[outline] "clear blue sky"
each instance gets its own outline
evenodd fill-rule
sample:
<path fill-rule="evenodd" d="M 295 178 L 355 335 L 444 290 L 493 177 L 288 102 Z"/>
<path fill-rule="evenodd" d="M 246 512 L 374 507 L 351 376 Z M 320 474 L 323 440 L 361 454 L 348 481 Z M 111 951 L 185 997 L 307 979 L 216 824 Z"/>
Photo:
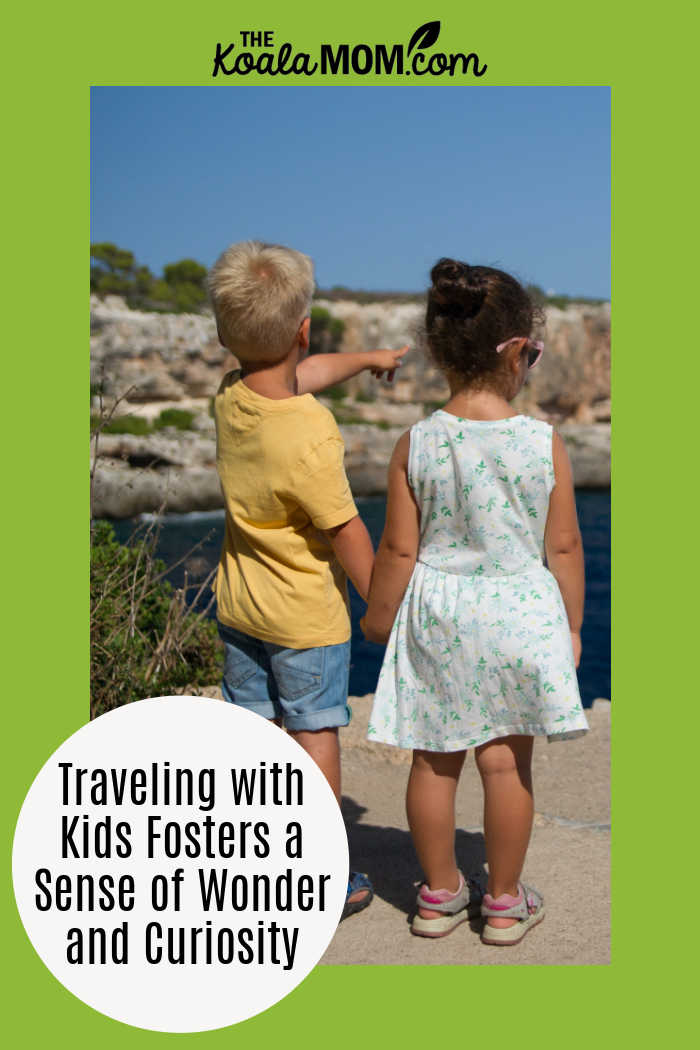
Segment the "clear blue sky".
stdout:
<path fill-rule="evenodd" d="M 209 267 L 227 243 L 256 238 L 295 246 L 314 257 L 318 284 L 377 290 L 423 290 L 432 263 L 443 254 L 505 268 L 524 280 L 563 294 L 608 297 L 610 289 L 610 97 L 608 88 L 465 88 L 213 87 L 209 88 L 96 88 L 92 90 L 92 241 L 114 241 L 158 274 L 165 263 L 191 256 Z"/>

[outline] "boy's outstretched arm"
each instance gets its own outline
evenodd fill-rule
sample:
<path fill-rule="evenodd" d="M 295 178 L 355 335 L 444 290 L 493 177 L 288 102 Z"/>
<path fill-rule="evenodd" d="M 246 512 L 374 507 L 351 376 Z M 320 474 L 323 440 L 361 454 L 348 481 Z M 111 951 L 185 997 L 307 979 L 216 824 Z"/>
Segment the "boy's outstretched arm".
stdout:
<path fill-rule="evenodd" d="M 325 531 L 333 548 L 336 557 L 363 600 L 367 600 L 374 558 L 374 551 L 370 536 L 364 523 L 358 515 L 342 525 Z"/>
<path fill-rule="evenodd" d="M 385 528 L 376 557 L 371 583 L 367 614 L 360 623 L 366 638 L 381 645 L 387 642 L 398 609 L 414 569 L 418 551 L 420 531 L 420 513 L 408 481 L 408 460 L 410 445 L 410 433 L 406 432 L 396 445 L 389 468 L 387 514 Z"/>
<path fill-rule="evenodd" d="M 571 466 L 562 438 L 555 432 L 553 436 L 552 453 L 555 478 L 555 486 L 551 493 L 544 540 L 548 568 L 556 579 L 561 592 L 568 619 L 574 653 L 575 667 L 579 664 L 581 652 L 581 640 L 580 633 L 583 617 L 585 582 L 583 549 L 577 516 Z"/>
<path fill-rule="evenodd" d="M 356 353 L 317 354 L 306 358 L 298 365 L 296 372 L 298 394 L 315 393 L 358 374 L 369 368 L 377 378 L 385 371 L 390 382 L 396 370 L 401 365 L 403 356 L 408 352 L 408 345 L 397 350 L 387 350 L 379 349 Z"/>

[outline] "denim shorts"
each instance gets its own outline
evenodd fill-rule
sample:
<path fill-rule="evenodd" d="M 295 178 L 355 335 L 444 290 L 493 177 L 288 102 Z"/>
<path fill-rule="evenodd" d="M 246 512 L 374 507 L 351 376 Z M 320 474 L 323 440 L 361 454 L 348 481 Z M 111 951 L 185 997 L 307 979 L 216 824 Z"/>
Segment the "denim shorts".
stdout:
<path fill-rule="evenodd" d="M 348 725 L 352 713 L 347 703 L 350 659 L 350 641 L 340 644 L 304 649 L 294 649 L 257 639 L 218 621 L 218 629 L 225 648 L 225 661 L 222 688 L 224 700 L 237 704 L 268 719 L 279 719 L 289 731 L 311 731 Z"/>

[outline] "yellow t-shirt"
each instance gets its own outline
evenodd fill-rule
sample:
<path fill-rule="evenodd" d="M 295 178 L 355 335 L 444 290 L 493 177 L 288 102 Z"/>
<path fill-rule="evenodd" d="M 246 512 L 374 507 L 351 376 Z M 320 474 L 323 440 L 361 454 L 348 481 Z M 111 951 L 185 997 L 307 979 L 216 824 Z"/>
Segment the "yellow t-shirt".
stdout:
<path fill-rule="evenodd" d="M 217 465 L 226 507 L 226 527 L 216 586 L 219 621 L 252 636 L 288 647 L 302 649 L 345 642 L 351 637 L 346 578 L 327 538 L 318 530 L 329 529 L 347 522 L 358 514 L 344 469 L 344 444 L 332 414 L 309 394 L 273 401 L 246 387 L 237 371 L 226 374 L 215 399 L 217 442 Z"/>

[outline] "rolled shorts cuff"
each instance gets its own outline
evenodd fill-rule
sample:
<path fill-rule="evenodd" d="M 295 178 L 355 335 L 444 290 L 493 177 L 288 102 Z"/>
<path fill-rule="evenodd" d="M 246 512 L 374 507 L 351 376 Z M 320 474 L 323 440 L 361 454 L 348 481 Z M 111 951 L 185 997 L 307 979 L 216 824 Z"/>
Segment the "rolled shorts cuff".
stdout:
<path fill-rule="evenodd" d="M 352 716 L 352 711 L 349 705 L 345 704 L 317 711 L 310 711 L 303 714 L 292 716 L 287 715 L 284 719 L 285 728 L 291 732 L 308 731 L 316 731 L 324 729 L 348 726 Z"/>

